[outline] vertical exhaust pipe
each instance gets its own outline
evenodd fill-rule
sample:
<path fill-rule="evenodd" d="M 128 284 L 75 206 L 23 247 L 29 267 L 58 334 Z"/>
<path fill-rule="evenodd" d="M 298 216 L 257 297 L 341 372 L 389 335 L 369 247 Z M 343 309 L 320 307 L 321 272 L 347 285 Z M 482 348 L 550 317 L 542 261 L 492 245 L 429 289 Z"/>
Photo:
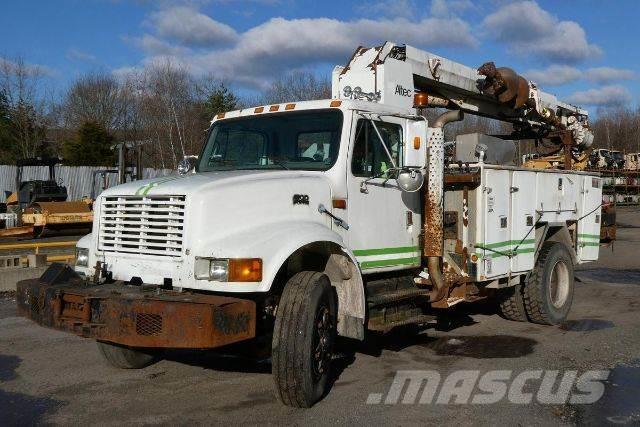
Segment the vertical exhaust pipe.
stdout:
<path fill-rule="evenodd" d="M 447 294 L 441 265 L 443 254 L 443 246 L 444 186 L 444 126 L 449 123 L 463 120 L 465 114 L 460 110 L 452 110 L 441 114 L 433 123 L 431 127 L 431 133 L 428 139 L 429 143 L 428 160 L 428 176 L 424 206 L 424 237 L 423 256 L 427 258 L 427 268 L 431 281 L 435 288 L 430 298 L 432 302 L 441 300 Z"/>

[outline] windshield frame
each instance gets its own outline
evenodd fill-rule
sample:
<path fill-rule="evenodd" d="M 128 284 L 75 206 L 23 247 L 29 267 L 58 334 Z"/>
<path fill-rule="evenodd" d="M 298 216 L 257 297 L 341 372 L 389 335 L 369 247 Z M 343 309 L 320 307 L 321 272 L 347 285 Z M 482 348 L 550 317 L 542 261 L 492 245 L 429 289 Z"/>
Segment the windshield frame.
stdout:
<path fill-rule="evenodd" d="M 217 120 L 213 122 L 207 131 L 204 142 L 196 163 L 195 170 L 198 173 L 211 172 L 222 172 L 247 170 L 258 171 L 286 170 L 297 171 L 326 172 L 334 168 L 340 156 L 340 152 L 342 149 L 345 126 L 345 115 L 341 108 L 311 108 L 294 111 L 285 111 L 269 113 L 245 115 Z M 331 163 L 322 168 L 310 168 L 296 167 L 295 161 L 291 166 L 286 162 L 280 163 L 276 163 L 271 167 L 245 167 L 225 169 L 207 170 L 202 170 L 201 165 L 210 142 L 210 138 L 216 127 L 219 124 L 246 120 L 250 120 L 257 117 L 291 115 L 297 115 L 313 113 L 323 113 L 325 112 L 337 112 L 340 121 L 338 133 L 338 139 L 336 153 Z M 309 129 L 298 133 L 298 134 L 315 132 L 313 129 Z"/>

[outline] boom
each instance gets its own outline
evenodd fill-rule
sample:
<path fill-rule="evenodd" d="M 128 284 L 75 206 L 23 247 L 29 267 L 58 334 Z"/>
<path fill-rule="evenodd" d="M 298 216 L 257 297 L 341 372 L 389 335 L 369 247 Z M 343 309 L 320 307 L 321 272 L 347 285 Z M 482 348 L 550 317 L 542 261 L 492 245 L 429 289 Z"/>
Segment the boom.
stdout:
<path fill-rule="evenodd" d="M 358 47 L 346 67 L 336 67 L 333 74 L 333 97 L 338 98 L 361 99 L 409 109 L 417 107 L 438 107 L 461 110 L 468 113 L 513 123 L 515 136 L 521 139 L 538 139 L 559 137 L 561 143 L 572 146 L 574 150 L 584 150 L 592 144 L 593 136 L 588 127 L 588 112 L 580 108 L 560 101 L 554 95 L 541 91 L 535 83 L 528 81 L 509 68 L 498 68 L 490 61 L 475 69 L 425 51 L 409 46 L 387 42 L 381 46 L 372 48 Z M 570 136 L 572 141 L 564 140 L 560 133 Z"/>

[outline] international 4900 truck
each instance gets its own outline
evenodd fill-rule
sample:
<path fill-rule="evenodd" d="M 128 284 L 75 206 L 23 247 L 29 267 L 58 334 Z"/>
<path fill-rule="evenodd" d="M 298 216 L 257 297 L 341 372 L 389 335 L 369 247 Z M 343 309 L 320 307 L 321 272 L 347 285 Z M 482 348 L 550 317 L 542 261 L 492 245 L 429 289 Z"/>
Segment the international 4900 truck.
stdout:
<path fill-rule="evenodd" d="M 586 111 L 559 101 L 513 71 L 487 62 L 477 70 L 408 46 L 388 42 L 375 48 L 358 48 L 346 66 L 334 68 L 331 99 L 266 105 L 218 114 L 211 123 L 206 140 L 192 171 L 190 162 L 180 164 L 180 175 L 124 184 L 104 191 L 95 202 L 93 233 L 78 241 L 75 267 L 54 265 L 39 279 L 19 282 L 17 300 L 20 313 L 43 325 L 94 339 L 108 363 L 121 368 L 142 368 L 157 360 L 163 348 L 209 349 L 263 337 L 272 337 L 271 356 L 276 395 L 286 405 L 309 408 L 326 394 L 336 336 L 363 341 L 366 330 L 385 331 L 402 325 L 425 324 L 452 305 L 499 297 L 502 314 L 509 319 L 555 325 L 566 319 L 574 294 L 574 265 L 598 259 L 602 180 L 597 174 L 571 170 L 571 156 L 592 144 Z M 505 154 L 513 140 L 534 139 L 566 156 L 563 170 L 532 170 L 516 167 Z M 457 144 L 445 143 L 444 130 L 448 123 L 461 120 L 466 112 L 512 123 L 514 133 L 501 138 L 474 135 Z M 429 107 L 441 109 L 433 120 L 426 119 Z M 455 156 L 445 156 L 445 148 L 457 145 Z"/>

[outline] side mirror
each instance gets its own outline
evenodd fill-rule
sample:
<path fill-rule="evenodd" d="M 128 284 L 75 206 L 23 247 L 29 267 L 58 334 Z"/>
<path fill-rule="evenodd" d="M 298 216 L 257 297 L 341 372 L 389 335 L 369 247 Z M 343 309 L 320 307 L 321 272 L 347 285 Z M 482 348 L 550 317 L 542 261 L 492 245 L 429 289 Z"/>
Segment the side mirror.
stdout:
<path fill-rule="evenodd" d="M 424 181 L 424 177 L 422 173 L 419 169 L 402 169 L 399 173 L 396 180 L 399 187 L 402 191 L 409 192 L 415 192 L 419 190 L 423 185 Z"/>
<path fill-rule="evenodd" d="M 184 175 L 190 172 L 195 170 L 196 163 L 198 158 L 196 157 L 198 156 L 186 156 L 178 163 L 177 170 L 180 175 Z"/>

